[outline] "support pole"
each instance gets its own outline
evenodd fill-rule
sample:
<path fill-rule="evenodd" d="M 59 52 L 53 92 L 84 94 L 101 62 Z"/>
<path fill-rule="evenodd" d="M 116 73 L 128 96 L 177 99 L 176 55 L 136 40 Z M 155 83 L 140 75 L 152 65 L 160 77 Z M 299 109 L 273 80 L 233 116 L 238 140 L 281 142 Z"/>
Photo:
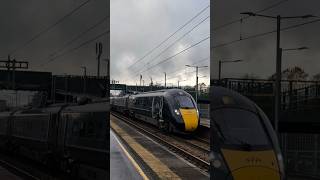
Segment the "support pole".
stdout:
<path fill-rule="evenodd" d="M 196 66 L 196 91 L 195 100 L 197 104 L 198 101 L 198 66 Z"/>
<path fill-rule="evenodd" d="M 275 102 L 274 127 L 277 134 L 278 132 L 278 126 L 280 118 L 281 104 L 281 64 L 282 49 L 280 47 L 280 24 L 281 18 L 278 14 L 277 19 L 277 31 L 276 54 L 277 58 L 276 59 L 276 72 L 275 91 Z"/>

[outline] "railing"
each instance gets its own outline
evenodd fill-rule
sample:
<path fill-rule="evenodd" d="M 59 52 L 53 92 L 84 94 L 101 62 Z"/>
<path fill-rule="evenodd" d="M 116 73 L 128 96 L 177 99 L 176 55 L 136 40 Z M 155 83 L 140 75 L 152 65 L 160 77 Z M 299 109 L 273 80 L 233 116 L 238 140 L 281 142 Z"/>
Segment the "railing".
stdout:
<path fill-rule="evenodd" d="M 52 86 L 53 98 L 55 93 L 55 92 L 74 93 L 84 94 L 97 96 L 98 97 L 105 97 L 109 92 L 109 80 L 107 76 L 96 77 L 94 76 L 71 76 L 67 75 L 69 76 L 53 76 Z"/>
<path fill-rule="evenodd" d="M 274 80 L 258 79 L 244 79 L 230 78 L 226 78 L 224 79 L 211 81 L 212 85 L 217 85 L 225 87 L 236 91 L 245 95 L 262 94 L 272 94 L 274 91 Z M 292 91 L 293 90 L 306 88 L 315 85 L 320 84 L 320 82 L 318 81 L 311 81 L 291 80 L 282 80 L 281 83 L 281 88 L 282 92 Z"/>
<path fill-rule="evenodd" d="M 308 101 L 312 99 L 319 98 L 320 96 L 320 82 L 319 84 L 315 84 L 305 87 L 297 89 L 293 89 L 286 91 L 282 93 L 282 100 L 281 98 L 282 105 L 282 109 L 286 110 L 290 109 L 291 110 L 297 110 L 304 106 Z"/>
<path fill-rule="evenodd" d="M 214 84 L 212 85 L 217 85 L 225 87 L 236 91 L 242 94 L 246 95 L 260 93 L 272 93 L 273 91 L 273 81 L 268 80 L 256 79 L 235 79 L 233 78 L 231 79 L 227 78 L 229 79 L 214 80 L 210 82 Z"/>

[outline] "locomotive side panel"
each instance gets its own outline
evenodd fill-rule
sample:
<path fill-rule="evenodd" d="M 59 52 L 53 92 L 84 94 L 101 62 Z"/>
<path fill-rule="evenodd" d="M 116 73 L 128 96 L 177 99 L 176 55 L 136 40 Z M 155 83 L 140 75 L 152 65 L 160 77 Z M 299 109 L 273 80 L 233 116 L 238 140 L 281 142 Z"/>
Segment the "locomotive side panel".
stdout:
<path fill-rule="evenodd" d="M 153 97 L 151 96 L 147 97 L 139 97 L 135 98 L 134 102 L 132 107 L 131 107 L 134 114 L 136 118 L 137 118 L 151 124 L 156 125 L 157 125 L 158 122 L 157 121 L 152 115 L 152 108 Z"/>
<path fill-rule="evenodd" d="M 92 105 L 88 105 L 73 107 L 68 107 L 62 111 L 61 116 L 61 122 L 65 125 L 64 129 L 64 135 L 60 137 L 64 138 L 64 156 L 67 157 L 67 161 L 71 164 L 67 165 L 70 166 L 77 172 L 79 176 L 83 178 L 96 179 L 104 179 L 106 176 L 106 170 L 108 167 L 108 163 L 106 163 L 108 160 L 108 132 L 109 128 L 107 120 L 109 117 L 108 109 L 106 104 L 100 104 L 100 108 L 98 104 L 95 109 Z"/>
<path fill-rule="evenodd" d="M 45 157 L 47 156 L 49 151 L 48 144 L 49 122 L 50 118 L 50 114 L 15 114 L 12 118 L 12 138 L 13 150 L 22 155 L 35 160 L 41 162 L 45 161 Z"/>
<path fill-rule="evenodd" d="M 4 136 L 7 135 L 8 131 L 8 127 L 10 126 L 8 126 L 10 114 L 9 112 L 4 112 L 0 114 L 0 136 Z"/>
<path fill-rule="evenodd" d="M 5 148 L 7 141 L 8 143 L 8 138 L 9 124 L 10 112 L 2 112 L 0 115 L 0 148 L 3 149 Z"/>
<path fill-rule="evenodd" d="M 124 113 L 128 113 L 128 96 L 123 96 L 125 97 L 114 97 L 113 96 L 111 105 L 113 110 L 126 114 Z"/>

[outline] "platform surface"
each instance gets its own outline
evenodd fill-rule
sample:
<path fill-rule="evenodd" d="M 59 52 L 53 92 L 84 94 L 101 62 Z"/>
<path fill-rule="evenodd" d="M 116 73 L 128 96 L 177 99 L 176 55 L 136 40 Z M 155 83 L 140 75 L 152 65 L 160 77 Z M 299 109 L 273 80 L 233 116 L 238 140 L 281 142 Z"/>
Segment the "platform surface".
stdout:
<path fill-rule="evenodd" d="M 0 166 L 0 179 L 3 180 L 22 180 L 22 178 L 14 174 L 2 166 Z"/>
<path fill-rule="evenodd" d="M 124 148 L 120 141 L 119 141 L 117 137 L 111 129 L 110 132 L 110 179 L 113 180 L 141 180 L 143 179 L 134 165 L 131 161 L 129 157 L 126 153 L 123 148 Z"/>

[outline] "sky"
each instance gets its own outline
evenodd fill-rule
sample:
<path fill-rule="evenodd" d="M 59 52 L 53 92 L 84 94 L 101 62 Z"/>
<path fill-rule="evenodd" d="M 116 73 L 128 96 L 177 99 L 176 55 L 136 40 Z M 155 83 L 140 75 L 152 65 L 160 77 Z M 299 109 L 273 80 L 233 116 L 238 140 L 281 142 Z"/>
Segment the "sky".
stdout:
<path fill-rule="evenodd" d="M 87 75 L 96 75 L 97 69 L 97 63 L 95 49 L 95 42 L 101 42 L 104 48 L 102 52 L 101 59 L 106 59 L 108 54 L 107 41 L 107 34 L 73 51 L 66 53 L 102 33 L 107 31 L 109 27 L 107 22 L 110 18 L 108 4 L 107 0 L 30 0 L 26 1 L 22 0 L 3 0 L 0 4 L 0 21 L 1 25 L 0 32 L 0 59 L 6 61 L 9 53 L 11 58 L 20 61 L 29 61 L 29 70 L 50 72 L 60 75 L 66 74 L 71 75 L 83 75 L 83 70 L 81 66 L 87 67 Z M 18 97 L 18 105 L 27 104 L 34 92 L 19 91 L 17 97 L 14 91 L 10 91 L 0 90 L 0 99 L 6 99 L 9 106 L 15 105 L 15 98 Z M 45 32 L 45 30 L 67 14 L 88 1 L 88 2 L 68 17 Z M 107 75 L 106 64 L 103 60 L 101 63 L 101 75 Z M 78 35 L 97 24 L 97 26 L 81 36 Z M 48 61 L 65 52 L 65 55 L 59 57 L 49 63 Z M 35 39 L 30 42 L 40 32 L 44 32 Z M 76 40 L 72 40 L 79 36 Z"/>
<path fill-rule="evenodd" d="M 141 73 L 145 84 L 149 84 L 152 77 L 154 83 L 164 83 L 164 72 L 166 72 L 168 85 L 177 85 L 179 80 L 181 85 L 195 85 L 195 75 L 194 68 L 186 68 L 185 64 L 209 65 L 209 61 L 204 59 L 209 58 L 209 41 L 205 40 L 198 45 L 158 65 L 157 64 L 195 43 L 209 36 L 209 18 L 171 47 L 164 51 L 172 43 L 209 15 L 209 8 L 205 11 L 165 43 L 136 64 L 134 63 L 198 13 L 209 5 L 209 0 L 110 0 L 111 11 L 110 9 L 111 67 L 111 78 L 120 81 L 120 83 L 139 84 L 139 77 Z M 54 72 L 52 74 L 83 74 L 82 66 L 86 66 L 88 75 L 96 75 L 97 65 L 95 50 L 95 42 L 102 42 L 107 50 L 106 35 L 78 49 L 47 63 L 53 56 L 54 52 L 62 53 L 74 48 L 107 30 L 107 23 L 102 23 L 85 34 L 61 51 L 65 44 L 92 26 L 108 16 L 107 0 L 92 0 L 69 17 L 40 36 L 26 46 L 23 45 L 37 34 L 53 24 L 66 14 L 88 0 L 31 0 L 27 1 L 19 0 L 3 0 L 0 7 L 0 59 L 6 59 L 8 54 L 17 48 L 19 50 L 11 54 L 11 58 L 30 62 L 30 70 Z M 213 60 L 210 64 L 212 69 L 211 76 L 216 79 L 218 70 L 218 61 L 225 59 L 243 59 L 243 62 L 235 64 L 223 64 L 222 77 L 241 77 L 248 73 L 263 78 L 269 77 L 275 70 L 275 33 L 265 36 L 238 42 L 231 45 L 215 48 Z M 311 76 L 319 72 L 320 67 L 319 58 L 320 54 L 319 47 L 320 36 L 318 35 L 320 22 L 281 32 L 281 47 L 288 48 L 307 46 L 309 50 L 284 52 L 283 57 L 283 69 L 294 66 L 300 66 Z M 215 31 L 214 46 L 240 39 L 240 33 L 242 38 L 276 29 L 276 25 L 274 20 L 252 17 Z M 241 18 L 240 12 L 247 11 L 257 11 L 284 0 L 215 0 L 213 23 L 217 27 L 227 22 Z M 320 16 L 320 0 L 288 0 L 264 12 L 264 14 L 290 16 L 309 14 Z M 296 19 L 292 20 L 284 20 L 281 25 L 284 27 L 309 21 L 314 19 Z M 201 68 L 198 77 L 207 76 L 198 80 L 208 84 L 209 68 Z M 102 60 L 101 67 L 102 76 L 106 74 L 107 64 Z M 102 55 L 103 60 L 108 56 L 105 49 Z M 162 55 L 156 56 L 163 51 Z"/>
<path fill-rule="evenodd" d="M 211 78 L 218 78 L 218 60 L 229 60 L 240 59 L 244 61 L 236 63 L 223 64 L 222 69 L 222 78 L 232 77 L 236 78 L 240 78 L 247 74 L 262 78 L 268 78 L 275 72 L 276 52 L 276 35 L 275 33 L 248 40 L 244 40 L 225 46 L 214 48 L 213 54 L 213 58 L 211 62 Z M 288 1 L 278 0 L 216 0 L 214 4 L 213 21 L 214 29 L 219 27 L 224 24 L 234 20 L 238 20 L 245 16 L 240 14 L 242 12 L 255 12 L 278 3 L 280 3 L 274 7 L 259 14 L 275 16 L 277 15 L 286 16 L 299 16 L 308 14 L 312 14 L 319 17 L 307 19 L 293 19 L 281 21 L 281 27 L 286 27 L 314 20 L 319 19 L 320 15 L 320 0 L 286 0 Z M 320 37 L 319 33 L 320 27 L 320 22 L 318 22 L 281 32 L 281 49 L 294 48 L 306 46 L 309 50 L 297 51 L 291 51 L 283 52 L 282 61 L 282 69 L 298 66 L 302 68 L 311 77 L 315 74 L 320 73 Z M 216 46 L 237 40 L 239 40 L 241 35 L 242 39 L 257 34 L 271 31 L 276 29 L 276 21 L 272 19 L 261 18 L 257 17 L 251 17 L 243 20 L 225 27 L 218 30 L 214 30 L 214 46 Z"/>
<path fill-rule="evenodd" d="M 142 82 L 146 85 L 150 84 L 152 78 L 153 83 L 164 85 L 165 73 L 167 74 L 167 86 L 177 86 L 179 80 L 182 86 L 189 85 L 194 86 L 196 82 L 195 68 L 188 68 L 184 65 L 195 65 L 202 66 L 209 65 L 209 39 L 205 40 L 200 44 L 181 53 L 172 58 L 167 59 L 174 55 L 205 38 L 209 37 L 209 30 L 210 20 L 207 18 L 210 12 L 209 8 L 205 8 L 209 5 L 209 0 L 115 0 L 111 0 L 111 17 L 110 22 L 111 30 L 111 51 L 111 78 L 120 82 L 118 83 L 135 84 L 140 84 L 140 73 L 142 76 Z M 205 10 L 191 22 L 179 31 L 151 53 L 145 56 L 149 51 L 153 49 L 203 9 Z M 209 83 L 209 68 L 199 68 L 199 83 Z M 181 38 L 186 33 L 192 29 L 198 22 L 200 25 L 188 34 Z"/>
<path fill-rule="evenodd" d="M 24 46 L 26 42 L 56 22 L 68 13 L 88 0 L 30 0 L 26 1 L 20 0 L 5 0 L 1 1 L 0 12 L 0 20 L 1 24 L 0 33 L 0 59 L 7 59 L 8 54 L 11 54 L 11 58 L 22 61 L 29 61 L 29 70 L 54 72 L 52 74 L 83 74 L 82 66 L 86 66 L 89 75 L 95 75 L 97 70 L 97 63 L 95 51 L 95 42 L 102 42 L 106 48 L 106 35 L 85 45 L 78 49 L 56 59 L 49 63 L 46 63 L 55 56 L 54 53 L 57 52 L 56 55 L 66 52 L 93 38 L 107 29 L 107 20 L 106 20 L 64 48 L 65 44 L 69 42 L 80 34 L 108 16 L 107 0 L 91 0 L 70 16 L 66 18 L 48 31 L 42 34 L 30 43 Z M 106 75 L 106 64 L 102 61 L 101 66 L 102 75 Z M 107 55 L 105 48 L 102 54 L 102 59 L 106 59 Z"/>

